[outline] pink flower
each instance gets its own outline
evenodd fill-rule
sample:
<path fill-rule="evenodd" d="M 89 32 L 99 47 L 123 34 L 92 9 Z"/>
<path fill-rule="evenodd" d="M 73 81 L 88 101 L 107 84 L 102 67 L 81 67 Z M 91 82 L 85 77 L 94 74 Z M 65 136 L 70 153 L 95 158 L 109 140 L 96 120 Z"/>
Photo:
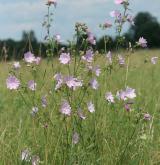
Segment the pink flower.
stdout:
<path fill-rule="evenodd" d="M 125 93 L 126 97 L 130 99 L 134 99 L 136 96 L 135 89 L 133 89 L 129 87 L 127 87 L 125 91 Z"/>
<path fill-rule="evenodd" d="M 88 111 L 91 113 L 95 112 L 95 111 L 94 105 L 91 101 L 87 103 Z"/>
<path fill-rule="evenodd" d="M 115 0 L 115 4 L 121 4 L 126 0 Z"/>
<path fill-rule="evenodd" d="M 135 25 L 134 20 L 134 18 L 130 15 L 127 16 L 127 21 L 133 25 Z"/>
<path fill-rule="evenodd" d="M 36 84 L 34 80 L 30 80 L 28 83 L 28 88 L 33 91 L 37 90 L 36 89 L 37 84 Z"/>
<path fill-rule="evenodd" d="M 70 62 L 71 58 L 70 57 L 70 53 L 63 53 L 61 54 L 59 59 L 60 63 L 64 64 L 68 64 Z"/>
<path fill-rule="evenodd" d="M 105 95 L 106 100 L 111 103 L 114 103 L 114 98 L 111 92 L 107 92 Z"/>
<path fill-rule="evenodd" d="M 118 99 L 125 100 L 123 101 L 127 100 L 126 94 L 125 91 L 121 90 L 119 91 L 118 91 L 116 95 L 118 98 Z"/>
<path fill-rule="evenodd" d="M 93 59 L 94 55 L 92 50 L 90 49 L 88 50 L 87 50 L 85 55 L 81 57 L 83 58 L 82 59 L 90 63 L 94 60 Z"/>
<path fill-rule="evenodd" d="M 108 21 L 106 21 L 103 25 L 104 28 L 108 28 L 112 27 L 112 23 Z"/>
<path fill-rule="evenodd" d="M 156 64 L 158 59 L 158 57 L 152 57 L 151 59 L 151 63 L 154 64 Z"/>
<path fill-rule="evenodd" d="M 129 112 L 131 109 L 130 104 L 125 104 L 125 106 L 124 107 L 127 112 Z"/>
<path fill-rule="evenodd" d="M 140 37 L 138 42 L 137 43 L 138 45 L 144 48 L 147 47 L 147 40 L 142 37 Z"/>
<path fill-rule="evenodd" d="M 78 116 L 83 120 L 87 119 L 86 118 L 83 113 L 81 108 L 78 108 Z"/>
<path fill-rule="evenodd" d="M 151 116 L 149 113 L 145 113 L 147 114 L 144 114 L 144 120 L 146 120 L 150 121 L 152 117 Z"/>
<path fill-rule="evenodd" d="M 57 0 L 48 0 L 48 5 L 49 5 L 53 4 L 56 8 L 57 4 Z"/>
<path fill-rule="evenodd" d="M 120 65 L 122 66 L 125 65 L 125 59 L 120 55 L 118 55 L 119 66 Z"/>
<path fill-rule="evenodd" d="M 101 72 L 101 70 L 99 66 L 97 66 L 93 68 L 93 72 L 94 71 L 96 76 L 99 76 Z"/>
<path fill-rule="evenodd" d="M 7 88 L 11 90 L 15 90 L 19 88 L 20 84 L 20 81 L 14 76 L 9 76 L 6 81 Z"/>
<path fill-rule="evenodd" d="M 111 17 L 115 17 L 118 18 L 121 14 L 119 11 L 115 10 L 116 11 L 111 11 L 110 14 Z"/>
<path fill-rule="evenodd" d="M 73 144 L 77 144 L 79 141 L 79 134 L 76 132 L 75 131 L 72 137 L 72 140 Z"/>
<path fill-rule="evenodd" d="M 61 39 L 61 36 L 58 34 L 56 34 L 55 37 L 55 41 L 58 43 L 60 43 Z"/>
<path fill-rule="evenodd" d="M 96 45 L 96 41 L 94 35 L 90 32 L 88 32 L 88 36 L 87 40 L 90 44 L 95 45 Z"/>
<path fill-rule="evenodd" d="M 41 101 L 42 103 L 42 107 L 45 108 L 47 107 L 47 101 L 46 97 L 48 96 L 44 95 L 46 96 L 42 96 Z"/>
<path fill-rule="evenodd" d="M 13 68 L 16 70 L 20 68 L 21 66 L 19 62 L 14 62 L 13 64 Z"/>
<path fill-rule="evenodd" d="M 69 88 L 73 88 L 74 91 L 77 87 L 81 87 L 82 85 L 82 81 L 77 79 L 78 78 L 75 78 L 71 76 L 68 76 L 64 78 L 64 81 Z"/>
<path fill-rule="evenodd" d="M 57 82 L 56 87 L 55 85 L 55 90 L 59 89 L 59 87 L 60 89 L 63 84 L 63 77 L 61 73 L 56 73 L 58 74 L 55 74 L 54 78 Z"/>
<path fill-rule="evenodd" d="M 39 165 L 40 161 L 40 160 L 39 156 L 35 155 L 33 156 L 32 157 L 32 165 Z"/>
<path fill-rule="evenodd" d="M 96 90 L 98 89 L 99 85 L 97 80 L 96 79 L 92 79 L 90 82 L 91 87 Z"/>
<path fill-rule="evenodd" d="M 29 63 L 33 63 L 35 61 L 35 57 L 34 54 L 30 53 L 32 52 L 28 52 L 24 54 L 24 58 L 25 62 Z"/>
<path fill-rule="evenodd" d="M 71 107 L 67 101 L 65 99 L 61 105 L 60 112 L 65 115 L 68 116 L 72 115 L 71 114 Z"/>
<path fill-rule="evenodd" d="M 39 65 L 41 61 L 41 57 L 36 57 L 34 61 L 35 61 L 36 65 Z"/>

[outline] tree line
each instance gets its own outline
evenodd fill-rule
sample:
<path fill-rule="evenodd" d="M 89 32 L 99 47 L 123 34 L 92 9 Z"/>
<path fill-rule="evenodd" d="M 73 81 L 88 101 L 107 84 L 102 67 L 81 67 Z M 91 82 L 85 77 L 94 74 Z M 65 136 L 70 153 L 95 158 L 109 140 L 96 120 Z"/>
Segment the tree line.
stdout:
<path fill-rule="evenodd" d="M 126 46 L 126 45 L 129 41 L 132 43 L 136 42 L 139 38 L 143 36 L 148 42 L 148 48 L 160 48 L 160 24 L 157 19 L 157 18 L 153 17 L 150 13 L 146 12 L 139 12 L 134 19 L 135 25 L 131 25 L 131 26 L 128 31 L 124 35 L 123 33 L 124 42 L 121 42 L 121 44 L 122 48 Z M 12 39 L 4 40 L 0 40 L 0 60 L 18 59 L 22 59 L 24 52 L 28 51 L 28 49 L 32 51 L 37 55 L 44 57 L 46 56 L 46 47 L 45 43 L 41 42 L 38 42 L 38 41 L 35 35 L 34 31 L 30 31 L 29 33 L 24 31 L 22 34 L 22 39 L 19 41 L 15 41 Z M 97 40 L 96 48 L 98 51 L 103 53 L 105 46 L 109 51 L 110 49 L 114 50 L 119 39 L 119 37 L 114 38 L 110 36 L 106 35 Z M 59 49 L 60 48 L 64 46 L 67 47 L 67 45 L 60 45 Z M 104 37 L 105 39 L 108 42 L 104 42 Z"/>

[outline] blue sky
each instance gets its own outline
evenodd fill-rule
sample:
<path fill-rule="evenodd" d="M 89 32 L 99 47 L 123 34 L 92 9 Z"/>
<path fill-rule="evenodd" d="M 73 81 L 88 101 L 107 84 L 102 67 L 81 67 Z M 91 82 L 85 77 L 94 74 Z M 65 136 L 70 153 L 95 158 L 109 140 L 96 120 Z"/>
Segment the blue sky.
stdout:
<path fill-rule="evenodd" d="M 119 9 L 119 6 L 115 5 L 113 0 L 57 0 L 58 4 L 56 10 L 55 9 L 54 33 L 61 34 L 63 40 L 71 39 L 73 35 L 74 31 L 74 26 L 75 22 L 86 22 L 92 32 L 96 34 L 97 37 L 100 37 L 103 33 L 99 28 L 99 24 L 104 22 L 106 20 L 112 20 L 109 15 L 109 12 L 115 9 Z M 45 4 L 46 0 L 0 0 L 0 39 L 12 38 L 18 40 L 21 38 L 22 31 L 26 29 L 26 31 L 31 29 L 35 31 L 36 35 L 39 40 L 43 40 L 45 33 L 44 29 L 42 27 L 43 18 L 47 11 Z M 159 13 L 160 5 L 160 0 L 130 0 L 131 4 L 130 8 L 132 9 L 131 13 L 135 16 L 138 11 L 148 11 L 160 21 L 160 11 Z M 108 34 L 113 35 L 115 30 L 114 28 L 110 30 L 109 29 Z M 128 27 L 127 25 L 124 29 L 126 30 Z"/>

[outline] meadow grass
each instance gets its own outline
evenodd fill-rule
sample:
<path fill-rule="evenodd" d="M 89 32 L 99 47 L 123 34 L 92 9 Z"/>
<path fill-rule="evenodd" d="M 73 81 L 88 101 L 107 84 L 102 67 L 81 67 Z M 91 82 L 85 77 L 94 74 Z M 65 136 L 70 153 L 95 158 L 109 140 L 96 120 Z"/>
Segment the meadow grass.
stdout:
<path fill-rule="evenodd" d="M 132 54 L 130 58 L 129 69 L 128 75 L 126 80 L 126 67 L 118 67 L 113 70 L 110 75 L 106 69 L 98 79 L 101 85 L 99 89 L 87 97 L 92 98 L 95 104 L 95 113 L 90 114 L 85 110 L 87 119 L 81 122 L 77 129 L 80 133 L 80 141 L 76 146 L 72 142 L 72 136 L 74 124 L 79 119 L 67 118 L 62 117 L 59 113 L 59 109 L 60 101 L 62 96 L 52 92 L 54 82 L 53 77 L 57 70 L 61 69 L 57 59 L 54 59 L 52 67 L 49 67 L 47 60 L 43 60 L 37 74 L 37 82 L 40 84 L 38 88 L 40 92 L 35 95 L 39 100 L 41 95 L 47 91 L 52 90 L 48 94 L 51 102 L 46 110 L 39 111 L 44 117 L 44 122 L 47 121 L 47 128 L 38 124 L 41 118 L 34 118 L 30 115 L 31 107 L 24 102 L 24 98 L 17 92 L 7 91 L 5 82 L 13 62 L 0 63 L 0 71 L 1 75 L 0 80 L 0 165 L 7 165 L 30 164 L 26 162 L 22 162 L 20 157 L 22 149 L 29 148 L 32 154 L 39 155 L 41 161 L 40 164 L 51 165 L 67 164 L 82 165 L 91 165 L 95 164 L 104 165 L 143 165 L 160 164 L 160 115 L 160 67 L 159 62 L 155 65 L 151 64 L 150 57 L 159 55 L 159 50 L 143 50 Z M 111 91 L 115 94 L 117 90 L 124 89 L 126 85 L 130 87 L 135 88 L 137 96 L 132 107 L 132 111 L 128 112 L 124 109 L 123 103 L 112 105 L 108 104 L 104 97 L 106 91 Z M 26 66 L 22 66 L 21 71 L 22 79 L 28 80 L 31 75 Z M 101 66 L 105 66 L 105 59 L 100 54 L 96 62 Z M 149 121 L 144 121 L 142 114 L 148 112 L 153 118 Z M 26 102 L 32 102 L 34 98 L 33 94 L 26 94 L 25 97 Z M 45 76 L 45 84 L 43 81 Z"/>

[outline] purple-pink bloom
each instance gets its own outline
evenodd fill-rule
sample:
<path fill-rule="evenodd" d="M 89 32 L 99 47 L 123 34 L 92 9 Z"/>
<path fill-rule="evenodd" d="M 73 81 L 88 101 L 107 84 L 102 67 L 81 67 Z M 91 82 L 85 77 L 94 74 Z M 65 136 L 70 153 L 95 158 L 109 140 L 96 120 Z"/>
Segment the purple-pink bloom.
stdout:
<path fill-rule="evenodd" d="M 115 4 L 121 4 L 126 0 L 115 0 Z"/>
<path fill-rule="evenodd" d="M 7 88 L 11 90 L 15 90 L 19 88 L 20 84 L 20 81 L 14 76 L 10 75 L 7 79 L 6 82 Z"/>
<path fill-rule="evenodd" d="M 56 42 L 59 43 L 61 42 L 61 36 L 58 34 L 56 34 L 55 37 L 54 37 Z"/>
<path fill-rule="evenodd" d="M 37 90 L 36 89 L 37 84 L 36 83 L 34 80 L 30 80 L 28 83 L 28 88 L 33 91 Z"/>
<path fill-rule="evenodd" d="M 133 16 L 129 15 L 127 17 L 127 21 L 133 25 L 135 25 Z"/>
<path fill-rule="evenodd" d="M 68 116 L 72 115 L 71 114 L 71 107 L 67 101 L 65 100 L 64 100 L 61 105 L 60 112 L 65 115 Z"/>
<path fill-rule="evenodd" d="M 112 27 L 112 23 L 108 21 L 106 21 L 103 25 L 104 28 L 108 28 Z"/>
<path fill-rule="evenodd" d="M 90 49 L 88 50 L 87 50 L 85 55 L 81 57 L 83 58 L 82 59 L 90 63 L 94 60 L 93 59 L 94 55 L 92 50 Z"/>
<path fill-rule="evenodd" d="M 95 108 L 93 103 L 91 101 L 87 103 L 88 111 L 91 113 L 95 112 Z"/>
<path fill-rule="evenodd" d="M 98 82 L 95 78 L 91 80 L 90 83 L 90 84 L 93 89 L 97 90 L 99 86 Z"/>
<path fill-rule="evenodd" d="M 71 76 L 68 76 L 64 78 L 64 81 L 69 88 L 73 88 L 74 91 L 77 87 L 81 87 L 82 85 L 82 81 L 77 79 L 78 78 L 75 78 Z"/>
<path fill-rule="evenodd" d="M 111 11 L 110 14 L 111 17 L 115 17 L 118 18 L 121 14 L 119 11 L 115 10 L 113 11 Z"/>
<path fill-rule="evenodd" d="M 84 116 L 84 115 L 81 108 L 78 108 L 78 116 L 83 120 L 87 119 L 86 118 L 86 116 Z"/>
<path fill-rule="evenodd" d="M 46 96 L 42 96 L 41 101 L 43 109 L 44 108 L 48 107 L 47 106 L 47 101 L 46 97 L 48 96 L 44 95 Z"/>
<path fill-rule="evenodd" d="M 56 73 L 58 74 L 55 74 L 54 78 L 57 82 L 56 87 L 55 85 L 55 90 L 59 89 L 63 84 L 63 77 L 61 73 Z"/>
<path fill-rule="evenodd" d="M 123 100 L 125 100 L 123 101 L 127 100 L 126 94 L 125 91 L 121 90 L 116 92 L 118 93 L 116 95 L 118 99 Z"/>
<path fill-rule="evenodd" d="M 60 56 L 59 60 L 61 64 L 68 64 L 70 61 L 71 60 L 70 53 L 62 53 Z"/>
<path fill-rule="evenodd" d="M 88 36 L 87 40 L 90 44 L 95 45 L 96 45 L 96 41 L 94 35 L 90 32 L 88 32 Z"/>
<path fill-rule="evenodd" d="M 127 112 L 129 112 L 131 109 L 130 104 L 125 104 L 125 106 L 124 107 Z"/>
<path fill-rule="evenodd" d="M 93 72 L 94 71 L 96 76 L 99 76 L 101 72 L 101 70 L 99 66 L 97 66 L 93 68 Z"/>
<path fill-rule="evenodd" d="M 128 87 L 127 87 L 125 91 L 126 97 L 130 99 L 134 99 L 136 96 L 135 89 Z"/>
<path fill-rule="evenodd" d="M 13 64 L 13 68 L 16 70 L 20 68 L 21 66 L 19 62 L 14 62 Z"/>
<path fill-rule="evenodd" d="M 152 117 L 151 116 L 149 113 L 145 113 L 144 116 L 144 120 L 149 121 L 150 121 Z"/>
<path fill-rule="evenodd" d="M 138 42 L 137 43 L 138 45 L 144 48 L 147 47 L 147 40 L 142 37 L 140 37 Z"/>
<path fill-rule="evenodd" d="M 152 57 L 151 59 L 151 63 L 154 64 L 156 64 L 158 59 L 158 57 Z"/>
<path fill-rule="evenodd" d="M 48 5 L 52 5 L 53 4 L 56 8 L 57 4 L 57 0 L 48 0 Z"/>
<path fill-rule="evenodd" d="M 106 100 L 111 103 L 112 103 L 116 102 L 114 101 L 114 97 L 111 92 L 107 92 L 105 95 Z"/>
<path fill-rule="evenodd" d="M 72 140 L 73 144 L 77 144 L 79 141 L 79 134 L 76 132 L 75 131 L 72 137 Z"/>
<path fill-rule="evenodd" d="M 34 61 L 35 61 L 36 65 L 39 65 L 41 61 L 41 57 L 36 57 Z"/>
<path fill-rule="evenodd" d="M 35 60 L 35 58 L 34 53 L 33 55 L 30 51 L 24 54 L 24 58 L 25 62 L 29 63 L 33 63 Z"/>
<path fill-rule="evenodd" d="M 120 55 L 118 55 L 119 66 L 120 64 L 121 66 L 125 65 L 125 61 L 124 57 L 123 57 Z"/>

